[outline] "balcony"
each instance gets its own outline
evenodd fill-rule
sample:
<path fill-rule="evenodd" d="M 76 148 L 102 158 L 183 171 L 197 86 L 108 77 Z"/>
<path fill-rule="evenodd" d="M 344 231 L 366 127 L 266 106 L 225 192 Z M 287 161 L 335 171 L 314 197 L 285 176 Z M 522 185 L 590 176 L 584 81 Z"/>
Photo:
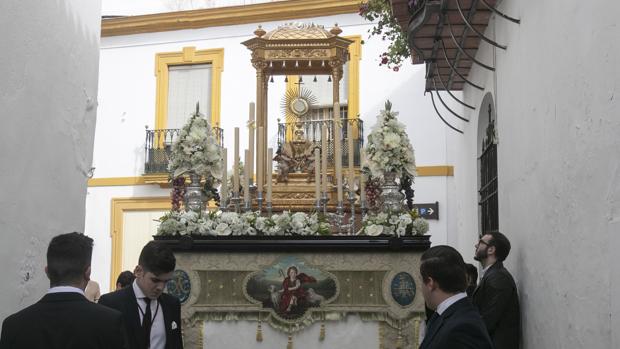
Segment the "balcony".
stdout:
<path fill-rule="evenodd" d="M 328 130 L 328 166 L 334 167 L 334 123 L 332 118 L 326 120 L 316 120 L 282 123 L 278 123 L 278 148 L 281 149 L 284 143 L 294 141 L 297 135 L 312 143 L 313 148 L 321 148 L 321 139 L 322 125 L 326 123 Z M 364 137 L 363 130 L 363 121 L 357 118 L 349 119 L 342 118 L 341 134 L 342 146 L 342 164 L 348 164 L 348 157 L 349 151 L 348 138 L 352 136 L 353 142 L 354 166 L 360 167 L 360 151 L 363 147 L 363 141 Z"/>
<path fill-rule="evenodd" d="M 180 129 L 166 129 L 150 130 L 146 129 L 145 154 L 145 161 L 144 172 L 145 176 L 152 175 L 160 175 L 158 176 L 150 176 L 156 178 L 155 183 L 161 183 L 162 174 L 166 174 L 166 181 L 169 173 L 168 169 L 168 165 L 170 157 L 172 144 L 176 141 L 180 133 Z M 216 138 L 219 145 L 223 148 L 223 129 L 215 126 L 212 130 Z"/>

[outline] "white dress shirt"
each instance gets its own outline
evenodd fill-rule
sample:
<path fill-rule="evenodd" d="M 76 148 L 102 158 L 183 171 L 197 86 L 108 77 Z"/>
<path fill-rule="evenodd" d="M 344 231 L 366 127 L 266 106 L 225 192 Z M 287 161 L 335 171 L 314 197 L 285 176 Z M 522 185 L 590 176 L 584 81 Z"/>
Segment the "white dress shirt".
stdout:
<path fill-rule="evenodd" d="M 438 305 L 437 309 L 436 311 L 438 315 L 442 315 L 449 307 L 458 301 L 462 299 L 467 297 L 467 295 L 464 291 L 460 293 L 456 294 L 446 299 Z"/>
<path fill-rule="evenodd" d="M 150 349 L 164 349 L 166 342 L 166 334 L 162 307 L 157 300 L 151 300 L 150 304 L 151 312 L 151 316 L 154 316 L 152 323 L 150 335 Z M 138 311 L 141 324 L 143 320 L 143 315 L 146 309 L 145 295 L 134 280 L 132 287 L 137 299 L 137 303 L 140 308 Z"/>
<path fill-rule="evenodd" d="M 490 267 L 494 265 L 496 263 L 492 263 L 494 264 L 491 264 L 484 268 L 482 270 L 479 280 L 483 280 L 482 279 L 487 271 L 488 271 Z"/>
<path fill-rule="evenodd" d="M 79 288 L 71 286 L 58 286 L 50 288 L 47 292 L 47 294 L 58 293 L 70 292 L 77 293 L 81 294 L 83 296 L 85 295 L 83 290 Z"/>

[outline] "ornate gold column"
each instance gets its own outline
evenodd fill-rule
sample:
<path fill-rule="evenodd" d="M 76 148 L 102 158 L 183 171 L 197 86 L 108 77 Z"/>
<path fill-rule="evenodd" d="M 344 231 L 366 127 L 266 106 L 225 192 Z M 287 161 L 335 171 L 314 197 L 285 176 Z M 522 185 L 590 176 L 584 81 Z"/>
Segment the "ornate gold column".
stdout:
<path fill-rule="evenodd" d="M 265 135 L 267 125 L 265 108 L 266 104 L 265 97 L 265 84 L 267 80 L 265 78 L 265 70 L 267 67 L 267 63 L 262 60 L 257 60 L 252 63 L 256 70 L 256 112 L 257 132 L 261 126 Z M 264 178 L 264 166 L 262 166 L 263 170 L 259 175 L 259 162 L 262 161 L 264 165 L 264 159 L 266 152 L 265 148 L 259 148 L 258 140 L 259 138 L 257 134 L 255 147 L 256 151 L 256 174 L 257 182 L 259 178 Z"/>
<path fill-rule="evenodd" d="M 334 163 L 336 180 L 337 194 L 337 210 L 341 213 L 343 206 L 343 193 L 342 162 L 342 148 L 341 125 L 340 111 L 339 94 L 339 82 L 342 76 L 342 61 L 336 59 L 329 62 L 332 69 L 333 93 L 333 114 L 332 116 L 334 137 L 333 135 L 334 147 Z"/>
<path fill-rule="evenodd" d="M 264 164 L 263 168 L 265 172 L 269 169 L 268 165 L 271 160 L 267 158 L 267 154 L 268 154 L 267 150 L 269 146 L 268 139 L 268 124 L 269 124 L 268 120 L 269 116 L 268 111 L 268 84 L 269 76 L 265 73 L 263 77 L 264 78 L 263 83 L 263 101 L 264 129 L 264 147 L 263 151 L 264 157 Z M 266 175 L 262 177 L 266 180 Z"/>

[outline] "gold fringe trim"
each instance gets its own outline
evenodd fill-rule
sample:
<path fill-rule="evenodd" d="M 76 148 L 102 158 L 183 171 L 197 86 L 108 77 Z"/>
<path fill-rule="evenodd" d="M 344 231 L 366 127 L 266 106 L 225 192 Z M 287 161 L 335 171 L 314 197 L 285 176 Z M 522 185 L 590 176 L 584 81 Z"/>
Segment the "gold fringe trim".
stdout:
<path fill-rule="evenodd" d="M 287 349 L 293 349 L 293 343 L 292 336 L 290 333 L 288 337 Z"/>
<path fill-rule="evenodd" d="M 262 342 L 263 340 L 262 327 L 260 319 L 258 322 L 256 336 L 256 341 L 258 342 Z"/>

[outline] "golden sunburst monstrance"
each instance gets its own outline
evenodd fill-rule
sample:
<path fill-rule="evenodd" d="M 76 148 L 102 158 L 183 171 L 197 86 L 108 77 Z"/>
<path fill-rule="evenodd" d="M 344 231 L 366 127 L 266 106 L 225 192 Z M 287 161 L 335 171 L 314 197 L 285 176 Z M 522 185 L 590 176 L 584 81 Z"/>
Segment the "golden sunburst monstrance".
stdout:
<path fill-rule="evenodd" d="M 300 118 L 306 115 L 317 103 L 317 99 L 314 95 L 311 90 L 303 87 L 296 86 L 291 88 L 287 89 L 280 105 L 285 118 L 286 122 L 296 122 Z"/>

